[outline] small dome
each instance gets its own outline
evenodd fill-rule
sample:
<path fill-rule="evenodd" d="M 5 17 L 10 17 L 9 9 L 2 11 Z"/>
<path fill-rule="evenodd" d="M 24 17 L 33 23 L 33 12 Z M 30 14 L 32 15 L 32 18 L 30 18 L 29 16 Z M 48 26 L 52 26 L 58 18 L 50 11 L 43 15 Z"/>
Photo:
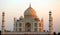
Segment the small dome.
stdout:
<path fill-rule="evenodd" d="M 31 16 L 36 16 L 36 12 L 31 6 L 30 4 L 29 8 L 26 9 L 24 13 L 24 16 L 28 16 L 26 15 Z"/>
<path fill-rule="evenodd" d="M 35 20 L 36 21 L 40 21 L 40 20 L 36 15 Z"/>
<path fill-rule="evenodd" d="M 22 16 L 18 19 L 22 20 L 23 18 L 23 16 Z"/>

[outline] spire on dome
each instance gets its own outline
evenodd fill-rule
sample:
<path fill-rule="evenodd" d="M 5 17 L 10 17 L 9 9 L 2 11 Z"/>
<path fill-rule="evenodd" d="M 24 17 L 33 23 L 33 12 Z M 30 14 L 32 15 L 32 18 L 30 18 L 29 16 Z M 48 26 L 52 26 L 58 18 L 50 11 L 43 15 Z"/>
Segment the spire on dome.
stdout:
<path fill-rule="evenodd" d="M 31 7 L 31 3 L 30 2 L 29 7 Z"/>

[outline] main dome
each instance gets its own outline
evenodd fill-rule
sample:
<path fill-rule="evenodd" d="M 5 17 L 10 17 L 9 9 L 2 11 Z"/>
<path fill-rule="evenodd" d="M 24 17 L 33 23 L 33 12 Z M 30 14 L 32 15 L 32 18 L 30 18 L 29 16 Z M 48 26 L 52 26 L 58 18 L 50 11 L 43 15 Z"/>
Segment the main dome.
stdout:
<path fill-rule="evenodd" d="M 29 8 L 26 9 L 24 13 L 24 16 L 36 16 L 36 12 L 31 6 L 30 4 Z"/>

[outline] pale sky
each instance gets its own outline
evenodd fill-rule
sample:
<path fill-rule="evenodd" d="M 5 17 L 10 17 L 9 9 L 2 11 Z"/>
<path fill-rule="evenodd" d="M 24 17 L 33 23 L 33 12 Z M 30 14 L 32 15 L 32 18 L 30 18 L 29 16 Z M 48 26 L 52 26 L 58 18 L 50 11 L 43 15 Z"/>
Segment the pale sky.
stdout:
<path fill-rule="evenodd" d="M 49 20 L 48 22 L 49 18 L 48 20 L 49 16 L 49 11 L 51 10 L 52 11 L 52 15 L 54 22 L 53 21 L 54 27 L 54 31 L 56 32 L 60 32 L 60 26 L 59 28 L 60 24 L 60 9 L 59 11 L 60 7 L 60 0 L 0 0 L 0 29 L 1 31 L 2 21 L 1 23 L 2 17 L 2 13 L 3 11 L 7 14 L 4 15 L 6 15 L 5 18 L 5 26 L 7 27 L 4 27 L 8 30 L 12 30 L 11 31 L 13 30 L 13 26 L 14 22 L 13 24 L 13 19 L 15 16 L 17 20 L 20 16 L 24 16 L 24 11 L 28 8 L 30 3 L 31 3 L 31 7 L 36 11 L 37 15 L 40 19 L 43 18 L 44 20 L 44 29 L 47 30 L 49 29 L 48 25 L 49 27 Z"/>

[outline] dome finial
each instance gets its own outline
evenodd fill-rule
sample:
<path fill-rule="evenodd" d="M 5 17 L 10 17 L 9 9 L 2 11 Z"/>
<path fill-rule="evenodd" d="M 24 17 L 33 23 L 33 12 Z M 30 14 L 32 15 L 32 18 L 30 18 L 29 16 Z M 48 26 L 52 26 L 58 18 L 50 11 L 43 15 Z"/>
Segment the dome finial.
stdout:
<path fill-rule="evenodd" d="M 30 2 L 29 7 L 31 7 L 31 3 Z"/>

